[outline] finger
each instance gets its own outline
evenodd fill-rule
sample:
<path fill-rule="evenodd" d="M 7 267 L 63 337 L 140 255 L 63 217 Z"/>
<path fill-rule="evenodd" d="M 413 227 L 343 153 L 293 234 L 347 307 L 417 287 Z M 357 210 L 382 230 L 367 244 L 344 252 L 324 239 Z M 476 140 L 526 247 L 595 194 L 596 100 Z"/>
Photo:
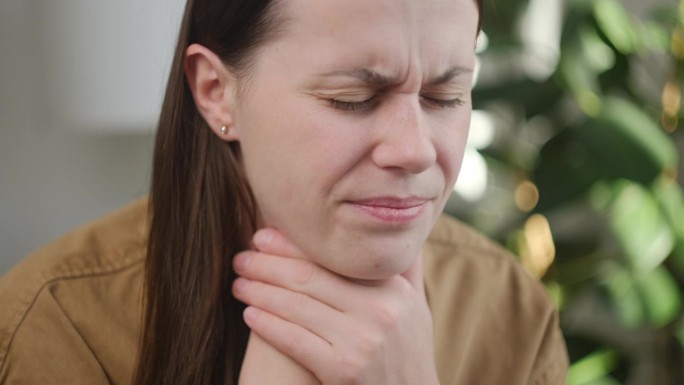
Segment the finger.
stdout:
<path fill-rule="evenodd" d="M 343 321 L 343 314 L 337 310 L 304 294 L 273 286 L 257 281 L 253 281 L 243 278 L 237 278 L 233 285 L 233 294 L 238 300 L 272 314 L 280 318 L 301 326 L 327 341 L 332 341 L 334 333 L 339 333 L 347 328 L 347 323 Z"/>
<path fill-rule="evenodd" d="M 353 306 L 350 299 L 361 294 L 361 287 L 338 275 L 333 273 L 314 263 L 309 261 L 267 254 L 256 251 L 245 251 L 236 255 L 232 263 L 237 274 L 254 281 L 259 281 L 300 293 L 306 294 L 315 299 L 341 311 L 345 311 Z"/>
<path fill-rule="evenodd" d="M 410 284 L 414 287 L 423 298 L 426 296 L 425 291 L 423 269 L 423 258 L 422 253 L 415 259 L 413 264 L 404 272 L 400 275 L 408 280 Z"/>
<path fill-rule="evenodd" d="M 308 259 L 304 253 L 296 246 L 291 242 L 279 231 L 271 228 L 264 228 L 259 230 L 254 234 L 253 239 L 254 246 L 260 251 L 270 254 L 300 259 Z"/>
<path fill-rule="evenodd" d="M 248 306 L 244 312 L 244 320 L 251 330 L 270 345 L 285 355 L 289 357 L 314 374 L 317 378 L 321 378 L 321 373 L 333 360 L 334 352 L 332 346 L 327 342 L 299 325 L 287 321 L 253 306 Z"/>

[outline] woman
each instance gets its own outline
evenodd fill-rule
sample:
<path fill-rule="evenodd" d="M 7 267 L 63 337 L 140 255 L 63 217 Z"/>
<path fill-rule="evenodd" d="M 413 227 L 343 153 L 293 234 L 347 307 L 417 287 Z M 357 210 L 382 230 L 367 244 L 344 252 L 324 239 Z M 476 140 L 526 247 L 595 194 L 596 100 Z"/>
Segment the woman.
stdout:
<path fill-rule="evenodd" d="M 189 0 L 187 6 L 159 125 L 150 198 L 64 239 L 33 256 L 3 279 L 2 300 L 14 309 L 1 319 L 0 377 L 4 383 L 122 383 L 151 384 L 563 384 L 567 362 L 554 311 L 539 284 L 525 274 L 505 252 L 451 219 L 439 217 L 460 169 L 470 117 L 470 92 L 481 3 L 474 0 L 421 0 L 245 1 Z"/>

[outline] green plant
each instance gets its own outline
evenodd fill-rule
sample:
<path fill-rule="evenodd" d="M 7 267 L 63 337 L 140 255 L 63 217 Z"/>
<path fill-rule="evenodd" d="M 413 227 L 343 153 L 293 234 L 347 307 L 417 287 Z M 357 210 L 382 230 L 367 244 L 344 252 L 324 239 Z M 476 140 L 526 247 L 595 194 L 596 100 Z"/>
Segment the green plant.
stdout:
<path fill-rule="evenodd" d="M 534 273 L 541 276 L 558 305 L 572 363 L 569 384 L 684 384 L 684 201 L 681 150 L 684 145 L 684 133 L 681 127 L 681 90 L 684 77 L 684 3 L 667 2 L 639 19 L 628 12 L 619 0 L 575 0 L 565 1 L 557 62 L 546 76 L 534 76 L 523 57 L 530 52 L 519 32 L 531 0 L 503 0 L 487 3 L 485 29 L 490 45 L 481 55 L 485 70 L 482 82 L 474 89 L 474 107 L 493 115 L 497 128 L 493 144 L 480 151 L 490 168 L 490 184 L 487 194 L 471 209 L 456 209 L 459 216 L 510 247 Z"/>

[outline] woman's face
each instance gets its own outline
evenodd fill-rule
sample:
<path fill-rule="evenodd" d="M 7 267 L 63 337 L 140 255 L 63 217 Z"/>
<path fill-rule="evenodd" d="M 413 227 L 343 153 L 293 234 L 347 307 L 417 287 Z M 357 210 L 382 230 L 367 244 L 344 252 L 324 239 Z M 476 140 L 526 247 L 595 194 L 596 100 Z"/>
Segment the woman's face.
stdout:
<path fill-rule="evenodd" d="M 277 228 L 317 263 L 340 274 L 359 279 L 382 279 L 405 271 L 420 253 L 424 242 L 447 200 L 460 169 L 470 118 L 470 101 L 478 11 L 474 0 L 285 0 L 283 5 L 284 30 L 277 38 L 261 47 L 234 116 L 234 123 L 240 139 L 245 170 L 259 207 L 262 225 Z"/>

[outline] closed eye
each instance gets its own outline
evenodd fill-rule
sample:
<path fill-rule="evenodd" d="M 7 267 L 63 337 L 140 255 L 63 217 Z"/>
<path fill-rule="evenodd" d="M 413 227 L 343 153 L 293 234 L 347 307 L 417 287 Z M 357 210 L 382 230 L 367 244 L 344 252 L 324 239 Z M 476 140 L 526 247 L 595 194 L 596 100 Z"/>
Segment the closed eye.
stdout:
<path fill-rule="evenodd" d="M 378 104 L 380 96 L 379 95 L 375 95 L 367 99 L 360 101 L 351 101 L 336 99 L 328 99 L 329 105 L 335 109 L 343 111 L 354 112 L 360 112 L 367 111 L 373 108 Z M 444 109 L 453 108 L 467 104 L 462 98 L 444 99 L 436 98 L 425 96 L 420 96 L 421 100 L 423 104 L 428 104 L 435 108 Z"/>
<path fill-rule="evenodd" d="M 340 110 L 353 112 L 364 111 L 368 110 L 372 108 L 376 105 L 378 100 L 377 95 L 372 97 L 365 100 L 359 101 L 348 101 L 336 99 L 328 99 L 328 103 L 334 108 Z"/>
<path fill-rule="evenodd" d="M 465 105 L 466 101 L 461 98 L 446 99 L 442 99 L 425 96 L 421 96 L 421 98 L 424 103 L 428 103 L 436 107 L 445 109 L 446 108 L 453 108 Z"/>

